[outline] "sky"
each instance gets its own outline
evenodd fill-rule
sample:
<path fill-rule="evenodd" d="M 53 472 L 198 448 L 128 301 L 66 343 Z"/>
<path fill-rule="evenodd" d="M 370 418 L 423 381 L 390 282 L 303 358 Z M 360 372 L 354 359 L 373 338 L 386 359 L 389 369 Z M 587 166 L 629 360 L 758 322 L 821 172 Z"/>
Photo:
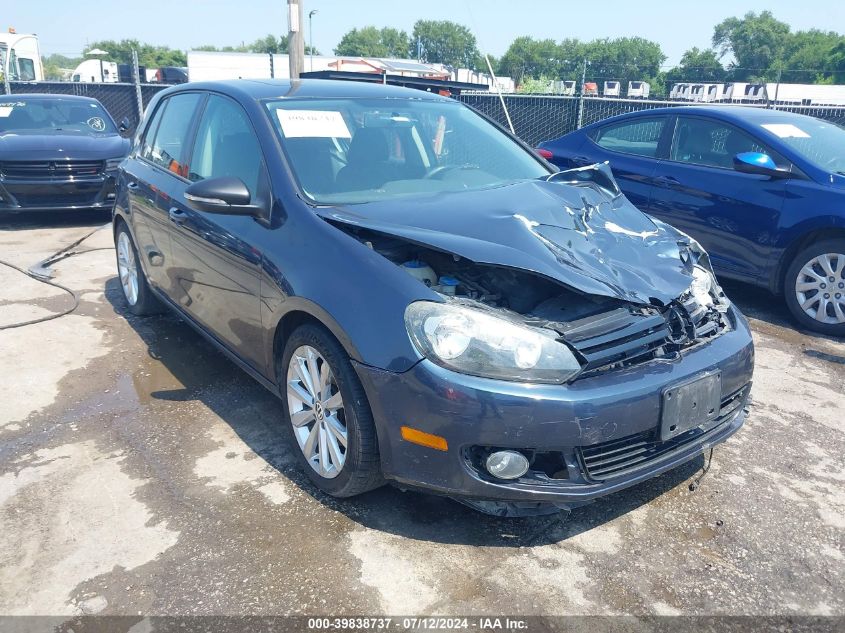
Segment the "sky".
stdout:
<path fill-rule="evenodd" d="M 845 2 L 810 0 L 675 0 L 671 2 L 650 0 L 402 0 L 303 0 L 305 13 L 317 9 L 313 19 L 313 43 L 323 54 L 330 54 L 344 33 L 356 26 L 390 26 L 410 32 L 417 19 L 447 19 L 467 25 L 476 35 L 481 51 L 500 57 L 514 38 L 522 35 L 559 40 L 570 37 L 586 40 L 602 37 L 641 36 L 659 42 L 668 58 L 666 66 L 676 65 L 684 51 L 693 46 L 709 48 L 714 26 L 725 18 L 768 9 L 795 30 L 815 28 L 845 32 Z M 250 42 L 269 33 L 287 33 L 286 0 L 147 0 L 137 3 L 107 3 L 100 0 L 5 0 L 0 28 L 16 27 L 18 33 L 38 33 L 42 54 L 59 53 L 77 57 L 88 41 L 131 38 L 184 50 L 205 44 L 224 46 Z"/>

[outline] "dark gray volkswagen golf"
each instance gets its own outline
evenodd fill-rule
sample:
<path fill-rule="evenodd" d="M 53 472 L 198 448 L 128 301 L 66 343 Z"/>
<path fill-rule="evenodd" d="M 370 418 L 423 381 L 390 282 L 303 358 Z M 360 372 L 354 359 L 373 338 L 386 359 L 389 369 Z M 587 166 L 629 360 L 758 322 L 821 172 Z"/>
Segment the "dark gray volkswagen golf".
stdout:
<path fill-rule="evenodd" d="M 424 92 L 352 82 L 240 81 L 191 84 L 162 91 L 150 105 L 131 154 L 120 168 L 114 226 L 120 281 L 131 313 L 145 314 L 167 305 L 280 399 L 279 419 L 305 472 L 322 491 L 343 498 L 389 483 L 450 496 L 483 511 L 508 516 L 568 509 L 650 478 L 695 458 L 740 428 L 751 385 L 754 351 L 747 323 L 716 283 L 707 255 L 690 237 L 636 210 L 621 193 L 606 164 L 558 172 L 512 136 L 462 104 Z"/>

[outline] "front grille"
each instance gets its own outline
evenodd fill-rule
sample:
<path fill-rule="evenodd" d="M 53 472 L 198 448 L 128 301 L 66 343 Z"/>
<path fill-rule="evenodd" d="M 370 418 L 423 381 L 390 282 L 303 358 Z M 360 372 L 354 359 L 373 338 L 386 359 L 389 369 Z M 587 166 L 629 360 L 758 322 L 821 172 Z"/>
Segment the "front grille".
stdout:
<path fill-rule="evenodd" d="M 96 203 L 98 190 L 97 192 L 75 192 L 71 193 L 61 192 L 51 192 L 15 193 L 15 198 L 22 207 L 35 206 L 44 206 L 60 208 L 66 207 L 90 205 Z"/>
<path fill-rule="evenodd" d="M 670 356 L 724 332 L 729 327 L 726 315 L 715 308 L 701 305 L 692 296 L 685 297 L 662 309 L 651 307 L 644 308 L 622 307 L 600 314 L 565 323 L 555 324 L 563 339 L 579 352 L 586 362 L 579 378 L 594 375 L 613 367 L 622 367 L 658 358 Z"/>
<path fill-rule="evenodd" d="M 621 476 L 669 453 L 690 442 L 695 441 L 733 418 L 744 405 L 749 391 L 749 386 L 747 385 L 722 400 L 720 414 L 707 430 L 700 428 L 693 429 L 664 442 L 659 441 L 658 431 L 650 431 L 603 443 L 580 448 L 581 459 L 587 475 L 594 480 L 604 480 Z"/>
<path fill-rule="evenodd" d="M 644 356 L 652 357 L 657 349 L 663 346 L 669 334 L 669 326 L 665 318 L 658 312 L 647 314 L 633 311 L 627 308 L 618 309 L 593 317 L 589 317 L 563 324 L 561 331 L 564 339 L 578 350 L 587 362 L 582 374 L 607 365 L 622 362 L 629 362 Z"/>
<path fill-rule="evenodd" d="M 26 180 L 48 180 L 52 179 L 63 180 L 98 176 L 104 172 L 104 161 L 89 161 L 67 160 L 65 161 L 6 161 L 0 162 L 0 174 L 3 178 Z"/>

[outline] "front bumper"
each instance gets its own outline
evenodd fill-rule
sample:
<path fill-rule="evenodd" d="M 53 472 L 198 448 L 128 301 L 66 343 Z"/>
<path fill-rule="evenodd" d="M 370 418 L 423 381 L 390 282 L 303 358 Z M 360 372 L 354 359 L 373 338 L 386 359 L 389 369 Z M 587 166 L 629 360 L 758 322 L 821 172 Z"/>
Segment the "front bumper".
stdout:
<path fill-rule="evenodd" d="M 0 177 L 0 213 L 9 212 L 102 209 L 112 209 L 115 199 L 115 173 L 107 172 L 97 176 L 72 179 L 16 179 Z"/>
<path fill-rule="evenodd" d="M 732 308 L 735 328 L 705 344 L 685 351 L 678 359 L 652 361 L 579 379 L 568 385 L 530 385 L 460 375 L 423 360 L 405 373 L 394 373 L 359 364 L 355 366 L 368 395 L 377 427 L 384 476 L 403 486 L 423 489 L 457 498 L 502 502 L 555 504 L 560 507 L 574 507 L 653 477 L 700 455 L 702 451 L 728 438 L 742 426 L 753 371 L 754 353 L 750 332 L 743 316 Z M 714 371 L 721 372 L 722 397 L 734 396 L 729 413 L 719 418 L 713 428 L 694 430 L 667 443 L 658 442 L 663 388 Z M 529 469 L 527 476 L 511 481 L 496 480 L 479 467 L 473 456 L 479 448 L 520 449 L 531 454 L 554 454 L 563 464 L 553 478 Z M 607 446 L 611 450 L 651 438 L 651 457 L 608 475 L 593 476 L 589 462 Z M 399 427 L 406 426 L 446 438 L 448 451 L 433 450 L 402 440 Z"/>

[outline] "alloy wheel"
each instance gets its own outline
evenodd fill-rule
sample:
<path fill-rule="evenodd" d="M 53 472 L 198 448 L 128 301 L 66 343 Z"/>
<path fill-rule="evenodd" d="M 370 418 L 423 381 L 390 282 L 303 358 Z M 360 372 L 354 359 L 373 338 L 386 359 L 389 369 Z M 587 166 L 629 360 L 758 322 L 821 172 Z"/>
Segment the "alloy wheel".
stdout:
<path fill-rule="evenodd" d="M 121 231 L 118 236 L 117 247 L 118 272 L 125 298 L 130 305 L 134 306 L 138 300 L 139 285 L 137 264 L 133 248 L 128 235 L 125 231 Z"/>
<path fill-rule="evenodd" d="M 334 374 L 328 362 L 315 348 L 305 345 L 297 348 L 291 357 L 287 373 L 287 397 L 290 419 L 297 442 L 310 466 L 322 477 L 330 479 L 336 477 L 341 471 L 346 460 L 348 441 L 348 430 L 346 425 L 343 400 Z"/>
<path fill-rule="evenodd" d="M 825 253 L 817 256 L 808 261 L 801 269 L 796 278 L 795 289 L 798 304 L 805 313 L 810 317 L 821 323 L 830 324 L 845 324 L 845 254 L 837 253 Z"/>

